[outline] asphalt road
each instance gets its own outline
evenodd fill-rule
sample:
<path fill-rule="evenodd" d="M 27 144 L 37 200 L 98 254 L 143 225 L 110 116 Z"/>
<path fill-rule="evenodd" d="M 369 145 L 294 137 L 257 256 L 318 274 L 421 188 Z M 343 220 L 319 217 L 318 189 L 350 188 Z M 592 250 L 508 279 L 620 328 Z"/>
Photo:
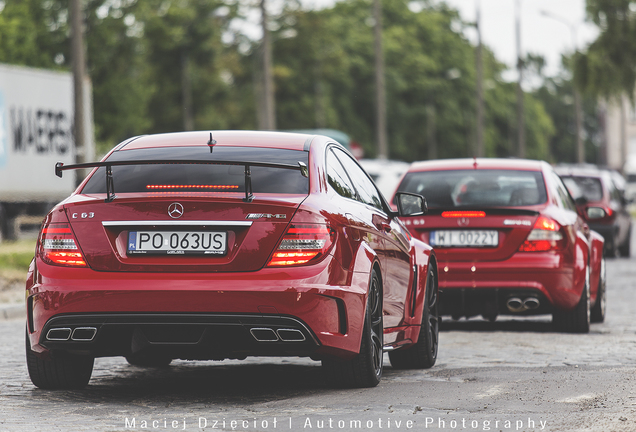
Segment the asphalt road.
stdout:
<path fill-rule="evenodd" d="M 433 369 L 422 371 L 396 371 L 387 366 L 381 384 L 374 389 L 335 390 L 326 386 L 318 363 L 303 359 L 256 358 L 244 361 L 206 362 L 175 361 L 168 369 L 145 369 L 131 366 L 119 358 L 96 359 L 92 381 L 83 391 L 42 391 L 32 385 L 27 375 L 24 357 L 24 322 L 18 319 L 0 321 L 0 431 L 79 431 L 176 430 L 199 431 L 228 430 L 247 431 L 504 431 L 636 431 L 636 322 L 633 318 L 636 307 L 636 258 L 608 260 L 608 309 L 606 323 L 593 325 L 588 335 L 552 333 L 548 316 L 529 321 L 516 320 L 489 322 L 477 320 L 444 323 L 438 361 Z"/>

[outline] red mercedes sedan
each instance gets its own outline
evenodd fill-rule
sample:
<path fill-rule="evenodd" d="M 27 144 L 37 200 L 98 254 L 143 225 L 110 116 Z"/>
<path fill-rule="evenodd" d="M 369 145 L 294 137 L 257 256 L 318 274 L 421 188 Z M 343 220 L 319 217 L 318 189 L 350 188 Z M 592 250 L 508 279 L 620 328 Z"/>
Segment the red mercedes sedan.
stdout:
<path fill-rule="evenodd" d="M 51 211 L 44 220 L 27 281 L 27 363 L 31 381 L 40 388 L 81 388 L 89 382 L 95 357 L 123 356 L 134 366 L 167 366 L 174 359 L 212 360 L 243 359 L 248 356 L 307 356 L 321 361 L 329 379 L 338 386 L 368 387 L 377 385 L 381 377 L 385 350 L 395 368 L 429 368 L 436 362 L 438 339 L 438 296 L 436 256 L 429 246 L 411 236 L 398 217 L 422 215 L 426 209 L 423 197 L 406 193 L 398 197 L 401 209 L 395 213 L 354 158 L 340 145 L 328 137 L 289 133 L 220 131 L 178 133 L 136 137 L 119 144 L 101 162 L 55 167 L 59 177 L 68 169 L 94 168 L 74 193 Z"/>
<path fill-rule="evenodd" d="M 429 212 L 426 217 L 418 216 L 405 217 L 404 222 L 414 236 L 434 247 L 438 259 L 441 315 L 449 315 L 456 319 L 481 315 L 492 322 L 500 315 L 524 315 L 551 314 L 558 330 L 569 332 L 589 332 L 590 322 L 603 322 L 605 313 L 605 266 L 602 237 L 590 229 L 577 212 L 576 206 L 566 187 L 548 163 L 538 161 L 503 159 L 456 159 L 413 163 L 396 190 L 424 195 L 428 203 Z"/>

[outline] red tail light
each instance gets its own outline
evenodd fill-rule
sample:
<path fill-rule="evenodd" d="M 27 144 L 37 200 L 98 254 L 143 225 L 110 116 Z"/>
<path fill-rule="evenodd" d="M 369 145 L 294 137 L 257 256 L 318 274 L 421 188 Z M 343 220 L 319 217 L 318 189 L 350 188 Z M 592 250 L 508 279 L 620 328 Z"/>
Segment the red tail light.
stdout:
<path fill-rule="evenodd" d="M 49 264 L 67 266 L 86 267 L 87 265 L 74 236 L 68 223 L 52 223 L 44 226 L 40 237 L 38 254 L 43 261 Z"/>
<path fill-rule="evenodd" d="M 541 215 L 536 221 L 532 230 L 518 251 L 527 252 L 559 250 L 563 248 L 563 236 L 560 225 L 555 221 Z"/>
<path fill-rule="evenodd" d="M 277 249 L 270 260 L 267 266 L 288 266 L 301 265 L 318 261 L 328 252 L 333 242 L 335 233 L 333 229 L 325 224 L 294 224 L 292 223 L 286 231 Z"/>

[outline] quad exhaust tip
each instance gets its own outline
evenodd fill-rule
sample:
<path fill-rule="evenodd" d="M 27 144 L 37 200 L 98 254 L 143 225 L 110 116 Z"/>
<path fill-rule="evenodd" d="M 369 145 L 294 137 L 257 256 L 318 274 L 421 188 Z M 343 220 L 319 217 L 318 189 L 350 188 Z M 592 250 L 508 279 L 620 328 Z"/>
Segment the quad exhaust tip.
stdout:
<path fill-rule="evenodd" d="M 50 341 L 68 341 L 68 340 L 84 342 L 93 340 L 97 332 L 97 328 L 93 327 L 77 327 L 73 329 L 69 328 L 52 328 L 47 332 L 46 339 Z"/>
<path fill-rule="evenodd" d="M 71 334 L 71 339 L 75 341 L 89 341 L 93 340 L 96 334 L 97 330 L 95 327 L 78 327 L 73 330 L 72 336 Z"/>
<path fill-rule="evenodd" d="M 48 331 L 46 336 L 47 340 L 56 341 L 66 341 L 70 339 L 72 332 L 72 328 L 53 328 Z"/>
<path fill-rule="evenodd" d="M 274 330 L 270 328 L 253 328 L 249 331 L 255 339 L 260 342 L 275 342 L 279 340 L 278 336 Z"/>
<path fill-rule="evenodd" d="M 263 342 L 275 342 L 279 341 L 286 342 L 302 342 L 306 340 L 305 335 L 299 329 L 286 329 L 286 328 L 275 330 L 271 328 L 253 328 L 249 330 L 256 341 Z"/>
<path fill-rule="evenodd" d="M 295 329 L 278 329 L 277 333 L 280 339 L 285 342 L 300 342 L 305 341 L 305 337 L 303 333 L 299 330 Z"/>
<path fill-rule="evenodd" d="M 509 311 L 516 313 L 523 312 L 527 310 L 534 310 L 540 307 L 540 301 L 535 297 L 530 297 L 523 299 L 523 300 L 517 297 L 512 297 L 507 300 L 506 304 Z"/>

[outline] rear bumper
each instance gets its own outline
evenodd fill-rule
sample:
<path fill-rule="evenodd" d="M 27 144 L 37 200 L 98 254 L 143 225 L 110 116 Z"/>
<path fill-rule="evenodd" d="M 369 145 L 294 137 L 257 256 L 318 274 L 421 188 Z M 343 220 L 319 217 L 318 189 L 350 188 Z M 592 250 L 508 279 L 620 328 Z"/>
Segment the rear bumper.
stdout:
<path fill-rule="evenodd" d="M 51 350 L 83 350 L 96 356 L 127 355 L 135 353 L 141 346 L 168 353 L 174 358 L 218 359 L 223 358 L 241 358 L 247 355 L 286 355 L 351 357 L 359 351 L 363 324 L 369 275 L 364 273 L 346 273 L 333 258 L 329 257 L 322 262 L 312 266 L 283 269 L 264 269 L 257 272 L 235 273 L 145 273 L 97 272 L 90 269 L 74 269 L 50 266 L 38 261 L 33 284 L 27 291 L 27 309 L 30 340 L 33 351 L 44 354 Z M 68 340 L 51 340 L 46 336 L 52 328 L 69 328 L 70 334 Z M 72 340 L 76 328 L 96 328 L 92 340 Z M 260 329 L 262 335 L 271 335 L 271 340 L 258 341 L 252 329 Z M 78 334 L 86 338 L 93 330 L 81 330 Z M 335 279 L 342 279 L 342 285 L 328 284 Z M 63 339 L 69 331 L 57 332 Z"/>
<path fill-rule="evenodd" d="M 40 335 L 39 344 L 49 350 L 62 350 L 90 355 L 94 357 L 144 355 L 186 359 L 207 359 L 244 358 L 250 355 L 260 355 L 313 356 L 320 346 L 319 341 L 306 324 L 293 317 L 258 315 L 194 314 L 106 314 L 57 315 L 47 321 Z"/>
<path fill-rule="evenodd" d="M 530 315 L 551 313 L 555 310 L 569 310 L 576 306 L 581 294 L 580 281 L 575 276 L 575 268 L 564 266 L 562 254 L 554 253 L 518 253 L 506 261 L 490 262 L 439 262 L 440 309 L 443 315 L 463 316 L 508 314 L 521 315 Z M 531 296 L 539 300 L 540 307 L 513 312 L 507 306 L 507 299 L 519 297 L 522 301 Z"/>

